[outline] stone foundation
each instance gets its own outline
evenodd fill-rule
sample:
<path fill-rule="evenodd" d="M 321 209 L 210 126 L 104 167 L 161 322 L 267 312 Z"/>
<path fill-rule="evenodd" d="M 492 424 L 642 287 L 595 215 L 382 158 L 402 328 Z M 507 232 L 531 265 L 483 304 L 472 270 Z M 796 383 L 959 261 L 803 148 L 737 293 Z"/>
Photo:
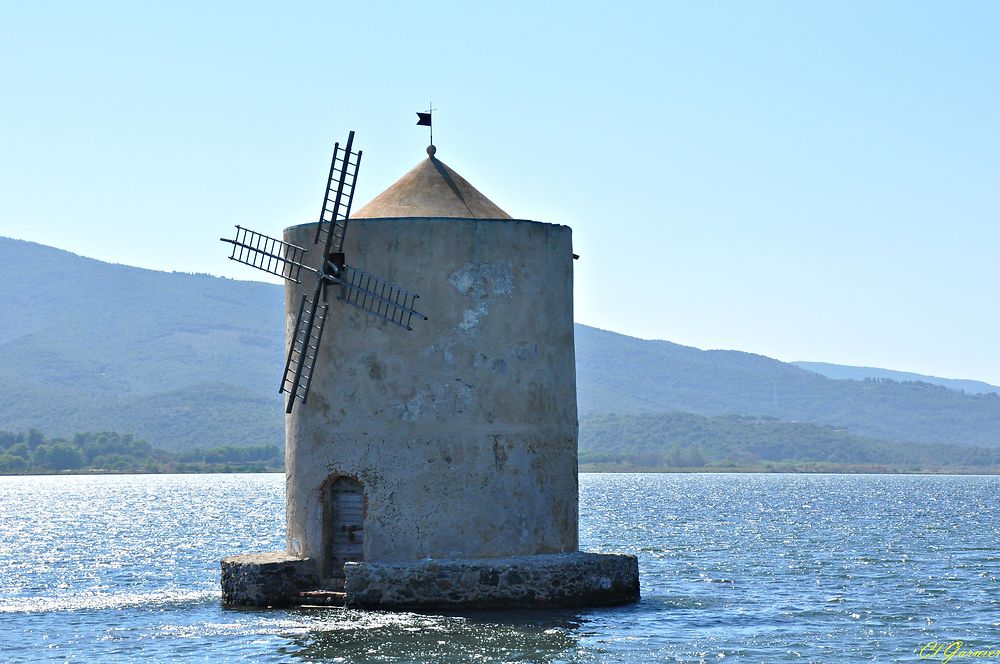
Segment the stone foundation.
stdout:
<path fill-rule="evenodd" d="M 637 558 L 630 555 L 576 552 L 561 554 L 454 560 L 425 560 L 402 563 L 353 562 L 345 565 L 346 582 L 343 600 L 348 607 L 379 609 L 546 608 L 608 606 L 637 602 L 640 596 Z M 222 561 L 223 602 L 230 605 L 275 606 L 316 603 L 309 593 L 321 588 L 315 561 L 280 553 L 229 556 Z"/>
<path fill-rule="evenodd" d="M 285 606 L 299 603 L 298 596 L 299 592 L 320 589 L 320 580 L 315 560 L 292 556 L 282 552 L 267 553 L 237 555 L 223 558 L 221 565 L 222 600 L 224 604 L 247 606 Z"/>
<path fill-rule="evenodd" d="M 488 608 L 585 607 L 619 605 L 638 601 L 640 593 L 637 561 L 636 556 L 574 552 L 575 553 L 462 560 L 427 560 L 404 563 L 349 563 L 345 565 L 347 606 L 361 608 Z"/>

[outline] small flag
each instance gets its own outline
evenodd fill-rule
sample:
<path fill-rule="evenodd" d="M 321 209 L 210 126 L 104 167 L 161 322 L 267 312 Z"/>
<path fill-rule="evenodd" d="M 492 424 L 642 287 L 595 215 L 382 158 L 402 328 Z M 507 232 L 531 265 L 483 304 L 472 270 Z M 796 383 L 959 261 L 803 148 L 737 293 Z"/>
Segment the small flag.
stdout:
<path fill-rule="evenodd" d="M 431 113 L 427 113 L 417 112 L 418 118 L 417 125 L 426 126 L 432 126 Z"/>

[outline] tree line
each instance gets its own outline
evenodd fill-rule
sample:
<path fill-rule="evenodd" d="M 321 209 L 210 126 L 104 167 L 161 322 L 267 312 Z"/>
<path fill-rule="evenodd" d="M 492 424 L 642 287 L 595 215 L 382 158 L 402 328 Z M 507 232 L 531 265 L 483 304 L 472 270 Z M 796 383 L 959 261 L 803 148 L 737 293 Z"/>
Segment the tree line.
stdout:
<path fill-rule="evenodd" d="M 582 468 L 588 470 L 752 468 L 792 464 L 803 467 L 816 463 L 835 471 L 837 467 L 881 467 L 912 471 L 978 468 L 990 472 L 1000 471 L 1000 449 L 960 445 L 893 442 L 855 434 L 842 428 L 799 422 L 786 422 L 773 417 L 730 415 L 710 417 L 686 413 L 659 413 L 627 416 L 610 415 L 585 418 L 580 423 L 579 459 Z"/>
<path fill-rule="evenodd" d="M 283 469 L 283 450 L 275 445 L 263 445 L 240 447 L 227 446 L 208 448 L 196 448 L 181 452 L 173 452 L 152 447 L 148 442 L 130 435 L 113 432 L 79 433 L 71 437 L 48 438 L 40 431 L 32 429 L 21 433 L 0 431 L 0 474 L 38 474 L 58 472 L 155 473 L 219 472 L 258 472 L 279 471 Z"/>

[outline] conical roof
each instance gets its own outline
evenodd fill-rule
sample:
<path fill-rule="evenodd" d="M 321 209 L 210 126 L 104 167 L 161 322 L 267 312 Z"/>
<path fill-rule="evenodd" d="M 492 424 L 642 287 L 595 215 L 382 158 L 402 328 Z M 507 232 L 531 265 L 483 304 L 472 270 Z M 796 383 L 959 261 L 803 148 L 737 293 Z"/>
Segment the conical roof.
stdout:
<path fill-rule="evenodd" d="M 449 167 L 434 156 L 435 151 L 432 145 L 428 150 L 428 158 L 422 161 L 392 185 L 359 210 L 351 214 L 352 219 L 375 218 L 410 218 L 414 217 L 484 219 L 511 219 L 510 216 Z"/>

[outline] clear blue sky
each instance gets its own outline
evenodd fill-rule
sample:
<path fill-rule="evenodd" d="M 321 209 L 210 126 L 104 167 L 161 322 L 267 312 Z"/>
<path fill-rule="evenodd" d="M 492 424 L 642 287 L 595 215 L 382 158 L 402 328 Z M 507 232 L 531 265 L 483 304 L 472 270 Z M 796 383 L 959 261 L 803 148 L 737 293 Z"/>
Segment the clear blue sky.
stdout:
<path fill-rule="evenodd" d="M 415 112 L 434 100 L 437 155 L 513 216 L 571 225 L 577 252 L 577 321 L 645 338 L 659 338 L 704 348 L 735 348 L 783 359 L 859 364 L 1000 382 L 1000 2 L 735 2 L 495 3 L 24 2 L 0 1 L 0 235 L 41 242 L 100 259 L 152 268 L 258 278 L 230 261 L 218 239 L 238 223 L 272 234 L 316 215 L 332 143 L 353 128 L 365 153 L 356 208 L 423 158 L 427 130 L 415 126 Z"/>

